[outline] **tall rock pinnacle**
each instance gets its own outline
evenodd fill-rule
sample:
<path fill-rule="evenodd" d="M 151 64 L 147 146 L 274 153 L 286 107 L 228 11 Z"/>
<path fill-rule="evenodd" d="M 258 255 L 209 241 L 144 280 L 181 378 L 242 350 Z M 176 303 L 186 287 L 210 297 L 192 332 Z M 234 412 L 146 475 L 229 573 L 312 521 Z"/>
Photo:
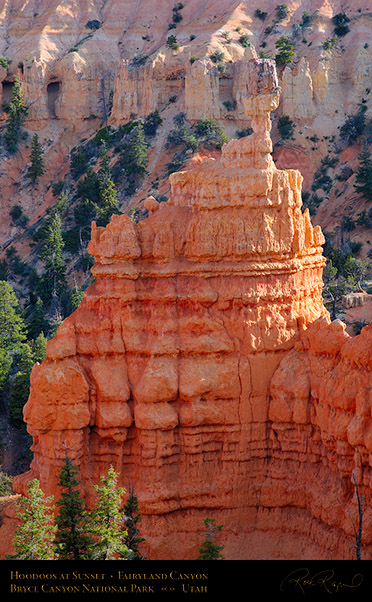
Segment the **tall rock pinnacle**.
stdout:
<path fill-rule="evenodd" d="M 33 459 L 30 472 L 15 478 L 16 491 L 25 493 L 28 480 L 36 476 L 46 494 L 58 494 L 58 475 L 66 453 L 78 465 L 88 503 L 92 486 L 111 464 L 120 474 L 120 483 L 125 487 L 130 479 L 135 486 L 143 518 L 143 531 L 153 559 L 195 558 L 204 517 L 220 517 L 225 526 L 228 558 L 253 558 L 249 536 L 254 527 L 271 444 L 268 436 L 270 383 L 279 363 L 299 341 L 307 324 L 327 314 L 322 302 L 323 236 L 319 227 L 312 228 L 308 212 L 301 213 L 301 173 L 293 170 L 277 170 L 271 156 L 270 112 L 278 106 L 279 92 L 274 63 L 253 58 L 244 64 L 246 88 L 242 102 L 252 121 L 253 135 L 225 144 L 220 160 L 207 159 L 196 168 L 170 175 L 171 193 L 168 203 L 151 203 L 150 217 L 136 224 L 126 215 L 114 215 L 106 228 L 93 225 L 89 252 L 95 257 L 94 284 L 89 287 L 79 308 L 63 323 L 47 347 L 47 359 L 32 370 L 30 395 L 23 414 L 33 441 Z"/>

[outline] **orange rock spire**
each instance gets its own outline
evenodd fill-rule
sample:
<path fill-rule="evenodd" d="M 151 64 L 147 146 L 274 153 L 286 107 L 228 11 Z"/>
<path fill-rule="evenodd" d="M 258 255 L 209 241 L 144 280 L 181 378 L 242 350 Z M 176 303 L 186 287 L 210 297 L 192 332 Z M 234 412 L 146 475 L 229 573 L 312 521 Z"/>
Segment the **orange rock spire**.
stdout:
<path fill-rule="evenodd" d="M 30 395 L 23 414 L 33 441 L 34 456 L 30 472 L 15 479 L 17 491 L 24 492 L 27 481 L 36 476 L 46 494 L 57 493 L 58 474 L 66 452 L 78 466 L 88 501 L 92 483 L 113 464 L 124 488 L 130 480 L 134 483 L 143 516 L 142 531 L 153 559 L 196 558 L 204 517 L 213 516 L 224 523 L 226 558 L 256 558 L 249 535 L 254 530 L 272 442 L 268 436 L 271 379 L 282 358 L 299 342 L 305 324 L 327 314 L 322 302 L 323 237 L 319 227 L 312 228 L 308 212 L 301 213 L 301 174 L 294 170 L 277 171 L 271 157 L 270 112 L 278 106 L 279 90 L 273 62 L 253 59 L 246 64 L 245 111 L 252 118 L 253 135 L 224 145 L 220 160 L 208 159 L 195 169 L 170 175 L 171 193 L 168 203 L 151 203 L 151 216 L 137 224 L 124 215 L 114 215 L 106 229 L 93 224 L 89 251 L 97 261 L 91 270 L 97 281 L 87 290 L 79 308 L 59 327 L 56 337 L 47 344 L 47 360 L 33 368 Z"/>

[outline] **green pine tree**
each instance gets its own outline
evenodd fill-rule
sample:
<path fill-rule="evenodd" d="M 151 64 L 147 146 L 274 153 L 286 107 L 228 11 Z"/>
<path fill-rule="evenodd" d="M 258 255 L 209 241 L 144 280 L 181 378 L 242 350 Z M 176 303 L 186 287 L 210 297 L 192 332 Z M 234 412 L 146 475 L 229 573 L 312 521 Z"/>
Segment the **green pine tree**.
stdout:
<path fill-rule="evenodd" d="M 35 362 L 34 354 L 31 348 L 28 344 L 24 344 L 19 349 L 17 355 L 17 361 L 18 371 L 10 380 L 10 391 L 9 412 L 10 424 L 19 428 L 25 425 L 23 418 L 23 408 L 27 401 L 29 395 L 30 385 L 30 376 L 32 368 Z"/>
<path fill-rule="evenodd" d="M 220 553 L 224 546 L 218 545 L 214 542 L 216 534 L 222 531 L 223 525 L 215 525 L 215 519 L 207 518 L 203 520 L 206 530 L 205 534 L 205 538 L 202 544 L 199 549 L 199 556 L 196 560 L 221 560 L 225 557 Z"/>
<path fill-rule="evenodd" d="M 92 486 L 98 495 L 98 499 L 96 507 L 89 513 L 89 533 L 94 537 L 95 541 L 89 548 L 89 557 L 93 560 L 115 560 L 119 558 L 126 558 L 131 554 L 127 547 L 123 542 L 124 517 L 121 511 L 123 497 L 125 492 L 124 488 L 117 488 L 117 481 L 118 475 L 110 465 L 107 475 L 100 478 L 101 484 Z"/>
<path fill-rule="evenodd" d="M 294 51 L 294 46 L 290 37 L 286 36 L 282 36 L 276 41 L 275 45 L 278 52 L 275 57 L 275 61 L 278 66 L 285 65 L 291 63 L 296 55 Z"/>
<path fill-rule="evenodd" d="M 11 99 L 6 109 L 8 116 L 6 122 L 6 127 L 5 140 L 8 151 L 12 153 L 17 153 L 21 127 L 23 120 L 26 115 L 28 110 L 24 102 L 21 91 L 20 79 L 16 78 L 13 87 Z"/>
<path fill-rule="evenodd" d="M 141 121 L 130 133 L 124 147 L 122 163 L 128 179 L 128 189 L 129 193 L 133 193 L 136 185 L 141 178 L 147 173 L 148 158 L 147 154 L 148 144 L 145 138 L 143 123 Z"/>
<path fill-rule="evenodd" d="M 36 183 L 40 176 L 45 172 L 43 158 L 43 151 L 37 133 L 35 133 L 32 139 L 31 144 L 31 164 L 27 172 L 27 176 L 31 179 L 33 183 Z"/>
<path fill-rule="evenodd" d="M 129 483 L 128 492 L 128 497 L 123 509 L 126 531 L 123 540 L 124 544 L 131 550 L 130 560 L 144 560 L 144 555 L 140 552 L 138 547 L 141 542 L 145 541 L 145 539 L 139 535 L 139 528 L 138 524 L 141 520 L 141 515 L 139 511 L 139 506 L 138 499 L 134 492 L 134 487 Z"/>
<path fill-rule="evenodd" d="M 0 394 L 4 394 L 9 382 L 9 375 L 12 367 L 16 362 L 18 356 L 22 355 L 22 349 L 26 343 L 26 328 L 22 316 L 18 300 L 12 286 L 5 281 L 0 281 Z"/>
<path fill-rule="evenodd" d="M 7 351 L 12 350 L 26 341 L 26 330 L 18 300 L 12 286 L 7 281 L 0 281 L 0 348 Z"/>
<path fill-rule="evenodd" d="M 28 333 L 30 338 L 35 339 L 41 334 L 45 335 L 48 331 L 48 325 L 47 321 L 45 317 L 45 311 L 43 302 L 38 296 L 35 302 L 35 298 L 33 295 L 33 299 L 27 307 L 27 315 L 26 320 Z"/>
<path fill-rule="evenodd" d="M 66 453 L 65 461 L 59 475 L 59 486 L 63 488 L 60 499 L 56 503 L 59 507 L 59 511 L 56 521 L 57 530 L 55 540 L 56 552 L 59 560 L 83 560 L 87 559 L 88 549 L 93 543 L 92 538 L 86 534 L 87 520 L 87 514 L 84 507 L 84 503 L 78 488 L 80 482 L 77 478 L 78 470 Z"/>
<path fill-rule="evenodd" d="M 113 213 L 118 213 L 118 205 L 117 190 L 112 178 L 111 170 L 109 164 L 109 158 L 106 147 L 103 143 L 100 153 L 100 167 L 98 174 L 99 202 L 95 204 L 96 218 L 97 224 L 101 226 L 106 226 L 110 219 Z"/>
<path fill-rule="evenodd" d="M 42 363 L 46 357 L 46 350 L 47 340 L 43 332 L 41 332 L 35 339 L 32 343 L 32 349 L 34 358 L 34 362 Z"/>
<path fill-rule="evenodd" d="M 66 284 L 66 279 L 65 275 L 66 271 L 65 261 L 63 255 L 64 243 L 62 233 L 62 220 L 59 212 L 53 209 L 50 214 L 45 231 L 43 245 L 42 249 L 39 256 L 45 267 L 45 272 L 42 278 L 45 291 L 48 297 L 61 294 Z"/>
<path fill-rule="evenodd" d="M 21 524 L 17 529 L 13 540 L 13 544 L 16 552 L 15 555 L 7 555 L 5 559 L 30 560 L 53 560 L 55 557 L 53 544 L 56 528 L 54 524 L 53 505 L 53 496 L 46 498 L 40 487 L 38 479 L 33 479 L 28 485 L 28 497 L 21 496 L 17 502 L 17 515 L 21 522 Z"/>
<path fill-rule="evenodd" d="M 84 297 L 84 293 L 82 289 L 76 285 L 75 286 L 71 294 L 71 306 L 73 311 L 75 311 L 79 306 Z"/>
<path fill-rule="evenodd" d="M 372 200 L 372 164 L 371 155 L 368 150 L 365 150 L 357 156 L 360 162 L 355 178 L 355 183 L 354 187 L 356 191 L 362 195 L 366 200 Z"/>

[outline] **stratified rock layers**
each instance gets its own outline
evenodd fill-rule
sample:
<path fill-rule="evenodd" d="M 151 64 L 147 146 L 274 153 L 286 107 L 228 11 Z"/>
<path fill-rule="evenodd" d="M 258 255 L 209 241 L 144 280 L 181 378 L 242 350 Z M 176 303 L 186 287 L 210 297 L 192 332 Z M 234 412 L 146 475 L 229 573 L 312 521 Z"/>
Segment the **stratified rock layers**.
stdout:
<path fill-rule="evenodd" d="M 114 216 L 106 229 L 93 226 L 89 252 L 95 256 L 95 283 L 87 290 L 80 306 L 63 324 L 47 346 L 47 360 L 32 370 L 30 398 L 25 408 L 25 419 L 33 439 L 34 458 L 29 473 L 16 478 L 16 489 L 23 493 L 28 479 L 37 476 L 46 494 L 57 493 L 58 474 L 67 450 L 72 460 L 78 465 L 88 501 L 94 484 L 111 463 L 120 474 L 121 485 L 134 484 L 143 517 L 141 532 L 145 537 L 151 559 L 195 559 L 197 554 L 204 517 L 214 517 L 224 525 L 225 558 L 291 558 L 352 557 L 352 532 L 341 513 L 345 496 L 353 497 L 350 446 L 366 446 L 364 434 L 347 443 L 344 430 L 366 432 L 363 425 L 346 426 L 351 413 L 340 413 L 339 438 L 329 417 L 331 401 L 324 401 L 320 411 L 310 383 L 311 357 L 307 324 L 314 322 L 334 334 L 322 302 L 323 237 L 319 227 L 312 228 L 308 212 L 301 214 L 301 173 L 277 170 L 271 158 L 270 113 L 278 104 L 279 92 L 273 63 L 265 60 L 251 60 L 247 68 L 247 96 L 243 102 L 255 132 L 251 136 L 225 144 L 220 160 L 209 159 L 193 170 L 171 174 L 171 199 L 152 208 L 150 217 L 137 224 L 125 216 Z M 337 367 L 326 350 L 314 373 Z M 331 510 L 338 488 L 342 493 L 334 516 Z M 327 499 L 328 479 L 332 495 Z"/>

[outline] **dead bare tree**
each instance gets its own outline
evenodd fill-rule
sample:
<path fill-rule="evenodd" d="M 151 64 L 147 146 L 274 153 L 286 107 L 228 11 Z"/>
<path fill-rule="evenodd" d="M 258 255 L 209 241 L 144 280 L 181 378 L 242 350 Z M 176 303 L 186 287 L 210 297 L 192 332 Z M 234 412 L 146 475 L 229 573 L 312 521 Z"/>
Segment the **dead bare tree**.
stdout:
<path fill-rule="evenodd" d="M 362 531 L 363 507 L 363 496 L 360 496 L 358 487 L 354 472 L 352 472 L 353 479 L 355 486 L 358 505 L 358 530 L 349 512 L 349 515 L 353 526 L 355 537 L 356 543 L 354 546 L 357 560 L 361 560 Z"/>

